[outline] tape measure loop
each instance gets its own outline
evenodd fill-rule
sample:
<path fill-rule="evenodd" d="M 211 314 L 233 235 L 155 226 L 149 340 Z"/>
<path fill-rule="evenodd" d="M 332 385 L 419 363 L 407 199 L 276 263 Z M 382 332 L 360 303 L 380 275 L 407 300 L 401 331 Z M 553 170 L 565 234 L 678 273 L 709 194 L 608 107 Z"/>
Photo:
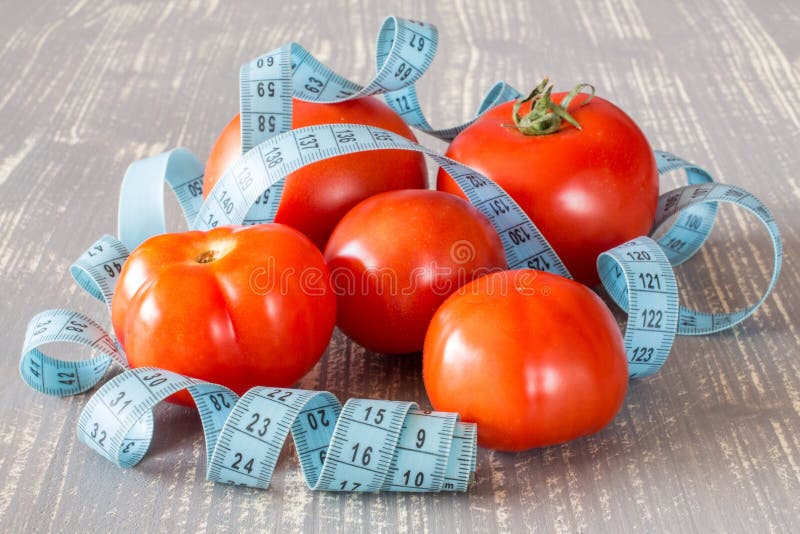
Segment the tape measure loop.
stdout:
<path fill-rule="evenodd" d="M 658 243 L 664 250 L 673 266 L 677 266 L 685 262 L 698 252 L 709 236 L 715 223 L 718 207 L 714 201 L 692 205 L 679 212 L 674 222 L 664 235 L 658 239 Z M 668 152 L 657 150 L 654 153 L 659 174 L 664 175 L 679 169 L 685 171 L 689 185 L 715 183 L 712 175 L 702 168 Z M 655 226 L 651 234 L 656 231 Z"/>
<path fill-rule="evenodd" d="M 182 148 L 177 148 L 170 151 L 134 162 L 127 169 L 121 186 L 118 215 L 118 238 L 128 250 L 132 250 L 149 237 L 167 232 L 164 214 L 164 182 L 167 183 L 176 196 L 187 223 L 191 223 L 196 218 L 198 210 L 203 200 L 202 191 L 204 167 L 190 151 Z"/>
<path fill-rule="evenodd" d="M 380 400 L 349 399 L 343 408 L 333 433 L 318 483 L 317 488 L 333 491 L 377 491 L 382 488 L 386 479 L 406 415 L 412 407 L 416 407 L 415 403 Z"/>
<path fill-rule="evenodd" d="M 90 399 L 80 414 L 78 426 L 78 437 L 91 448 L 121 467 L 134 467 L 143 457 L 149 448 L 154 428 L 152 411 L 156 404 L 173 394 L 194 384 L 196 380 L 166 370 L 147 367 L 143 367 L 127 371 L 113 378 L 99 389 Z"/>
<path fill-rule="evenodd" d="M 124 244 L 112 236 L 104 235 L 90 246 L 70 267 L 70 273 L 78 285 L 93 297 L 103 302 L 110 308 L 116 282 L 129 253 Z"/>
<path fill-rule="evenodd" d="M 755 304 L 729 313 L 704 313 L 681 307 L 677 334 L 686 335 L 701 335 L 723 331 L 736 325 L 751 315 L 764 301 L 776 284 L 780 274 L 783 254 L 780 233 L 774 218 L 766 206 L 757 198 L 739 187 L 718 183 L 710 184 L 704 183 L 681 187 L 662 195 L 659 201 L 654 228 L 656 229 L 672 216 L 686 210 L 702 205 L 712 205 L 716 208 L 719 203 L 730 203 L 742 208 L 755 215 L 767 230 L 773 249 L 773 267 L 771 276 L 767 287 Z"/>
<path fill-rule="evenodd" d="M 56 396 L 70 396 L 89 390 L 103 377 L 111 362 L 115 361 L 122 366 L 127 366 L 126 361 L 112 337 L 95 321 L 87 315 L 67 309 L 53 309 L 38 313 L 28 322 L 20 363 L 20 372 L 23 379 L 29 386 L 43 393 Z M 69 343 L 88 347 L 98 352 L 98 355 L 87 360 L 73 361 L 50 357 L 39 349 L 44 346 L 55 343 Z"/>
<path fill-rule="evenodd" d="M 438 45 L 438 30 L 431 24 L 395 17 L 387 17 L 379 30 L 376 46 L 376 76 L 365 86 L 351 81 L 335 72 L 320 62 L 298 43 L 289 43 L 243 65 L 240 70 L 240 115 L 241 143 L 243 155 L 274 137 L 292 130 L 292 98 L 319 103 L 334 103 L 381 94 L 389 106 L 408 124 L 440 139 L 451 140 L 483 113 L 496 105 L 519 97 L 520 93 L 504 82 L 497 82 L 483 98 L 473 119 L 457 126 L 438 130 L 433 129 L 424 116 L 414 85 L 432 64 Z M 277 213 L 284 183 L 277 181 L 259 193 L 258 200 L 247 206 L 246 215 L 238 218 L 241 224 L 255 224 L 273 221 Z M 228 187 L 217 192 L 221 201 L 228 202 L 233 190 Z M 159 232 L 159 221 L 153 219 L 153 226 L 147 233 Z M 212 218 L 206 224 L 213 225 L 217 220 Z M 123 240 L 128 245 L 127 234 Z M 305 140 L 310 146 L 314 141 Z M 277 157 L 272 153 L 272 162 Z"/>
<path fill-rule="evenodd" d="M 128 258 L 129 253 L 127 248 L 118 240 L 112 236 L 106 234 L 92 244 L 69 268 L 70 273 L 77 284 L 85 291 L 98 300 L 110 307 L 116 284 L 123 265 Z"/>
<path fill-rule="evenodd" d="M 154 407 L 172 394 L 185 389 L 191 393 L 200 416 L 206 442 L 207 480 L 265 489 L 269 485 L 283 445 L 291 430 L 306 482 L 311 489 L 335 491 L 438 491 L 443 490 L 466 491 L 475 465 L 474 425 L 458 423 L 456 414 L 416 411 L 413 403 L 351 398 L 343 409 L 332 393 L 285 388 L 255 387 L 239 397 L 227 388 L 156 368 L 137 368 L 120 374 L 101 387 L 82 410 L 78 426 L 79 440 L 121 467 L 133 467 L 144 457 L 152 440 Z"/>
<path fill-rule="evenodd" d="M 82 313 L 65 309 L 53 309 L 36 314 L 28 323 L 19 367 L 22 378 L 33 389 L 53 396 L 70 396 L 88 391 L 100 381 L 113 361 L 124 368 L 128 366 L 124 353 L 114 338 L 97 321 Z M 93 297 L 106 303 L 109 311 L 117 279 L 128 254 L 126 247 L 112 236 L 104 235 L 87 249 L 70 267 L 70 272 L 77 284 Z M 65 360 L 48 356 L 39 348 L 53 343 L 71 343 L 91 348 L 100 354 L 85 360 Z"/>
<path fill-rule="evenodd" d="M 427 436 L 443 435 L 454 436 L 458 422 L 458 415 L 450 413 L 423 411 L 411 409 L 405 419 L 395 455 L 383 485 L 383 489 L 401 488 L 405 491 L 419 492 L 440 491 L 445 488 L 447 469 L 455 439 L 436 442 Z M 405 465 L 413 466 L 414 470 L 404 469 Z M 431 479 L 426 481 L 426 475 Z M 447 489 L 453 489 L 452 485 Z"/>
<path fill-rule="evenodd" d="M 672 268 L 667 257 L 657 242 L 643 236 L 627 242 L 601 254 L 597 261 L 601 281 L 610 296 L 628 315 L 628 322 L 625 329 L 624 344 L 628 360 L 629 374 L 632 378 L 650 375 L 659 370 L 669 354 L 677 328 L 679 307 L 677 286 Z"/>

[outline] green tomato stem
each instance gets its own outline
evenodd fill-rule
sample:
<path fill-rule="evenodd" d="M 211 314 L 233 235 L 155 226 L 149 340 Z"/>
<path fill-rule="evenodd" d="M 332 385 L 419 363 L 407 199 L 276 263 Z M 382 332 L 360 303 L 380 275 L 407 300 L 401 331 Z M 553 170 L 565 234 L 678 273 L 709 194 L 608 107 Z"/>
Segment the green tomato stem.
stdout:
<path fill-rule="evenodd" d="M 549 83 L 549 78 L 545 77 L 539 85 L 525 98 L 518 99 L 513 108 L 513 120 L 519 131 L 525 135 L 546 135 L 558 132 L 561 127 L 562 121 L 566 121 L 577 129 L 582 130 L 581 126 L 568 112 L 569 103 L 585 88 L 590 89 L 589 96 L 579 106 L 587 105 L 595 94 L 595 89 L 592 85 L 585 83 L 578 84 L 565 96 L 559 105 L 551 100 L 552 84 Z M 520 111 L 521 105 L 531 101 L 531 107 L 527 114 L 521 116 Z"/>

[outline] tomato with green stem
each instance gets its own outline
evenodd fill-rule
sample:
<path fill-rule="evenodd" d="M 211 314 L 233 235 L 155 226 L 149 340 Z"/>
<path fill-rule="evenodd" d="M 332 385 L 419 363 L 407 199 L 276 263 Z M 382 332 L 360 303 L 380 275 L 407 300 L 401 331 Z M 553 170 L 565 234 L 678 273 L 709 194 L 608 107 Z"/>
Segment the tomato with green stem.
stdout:
<path fill-rule="evenodd" d="M 599 254 L 633 238 L 648 234 L 653 222 L 658 199 L 658 174 L 652 150 L 645 136 L 632 119 L 613 103 L 596 96 L 579 92 L 587 85 L 579 85 L 569 93 L 552 94 L 546 78 L 526 99 L 499 105 L 486 113 L 454 139 L 447 150 L 446 155 L 483 173 L 504 188 L 534 222 L 576 280 L 588 285 L 595 285 L 600 281 L 594 264 Z M 437 179 L 437 189 L 463 196 L 463 192 L 444 170 L 440 170 Z M 531 268 L 546 270 L 547 265 L 531 264 Z"/>

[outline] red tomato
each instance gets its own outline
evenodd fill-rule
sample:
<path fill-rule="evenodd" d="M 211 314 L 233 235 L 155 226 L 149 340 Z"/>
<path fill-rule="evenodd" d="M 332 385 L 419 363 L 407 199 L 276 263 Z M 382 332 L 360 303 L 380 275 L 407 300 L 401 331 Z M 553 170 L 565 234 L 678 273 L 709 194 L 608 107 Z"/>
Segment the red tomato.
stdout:
<path fill-rule="evenodd" d="M 307 236 L 322 250 L 331 232 L 340 219 L 360 201 L 375 194 L 391 190 L 427 188 L 427 172 L 424 158 L 421 154 L 402 150 L 383 150 L 344 155 L 312 164 L 287 175 L 282 199 L 275 220 L 299 230 Z M 416 138 L 403 120 L 381 101 L 370 97 L 334 104 L 320 104 L 293 100 L 292 128 L 297 128 L 330 123 L 356 123 L 374 126 L 389 130 L 416 142 Z M 204 180 L 204 196 L 208 193 L 221 176 L 241 155 L 240 120 L 238 113 L 225 128 L 212 149 L 207 163 Z"/>
<path fill-rule="evenodd" d="M 597 256 L 602 252 L 631 239 L 648 233 L 653 223 L 658 197 L 658 174 L 650 145 L 633 120 L 613 104 L 597 96 L 583 107 L 587 94 L 579 94 L 569 106 L 569 112 L 583 128 L 579 130 L 565 122 L 557 132 L 547 135 L 525 135 L 514 125 L 512 112 L 514 101 L 502 104 L 489 111 L 454 139 L 447 151 L 447 156 L 471 166 L 490 177 L 509 193 L 541 231 L 575 279 L 588 285 L 595 285 L 600 281 L 595 266 Z M 436 188 L 463 196 L 462 192 L 446 172 L 440 169 Z M 553 100 L 560 103 L 565 93 L 553 94 Z"/>
<path fill-rule="evenodd" d="M 423 358 L 424 384 L 435 410 L 459 412 L 465 421 L 477 422 L 480 446 L 507 451 L 517 451 L 560 443 L 599 431 L 609 423 L 621 407 L 628 383 L 628 370 L 622 336 L 610 311 L 595 293 L 581 284 L 553 274 L 531 270 L 497 272 L 473 281 L 448 298 L 433 317 L 425 339 Z"/>
<path fill-rule="evenodd" d="M 331 271 L 331 283 L 338 297 L 338 325 L 348 336 L 372 351 L 384 353 L 407 353 L 421 351 L 427 326 L 437 307 L 458 287 L 478 276 L 507 267 L 501 241 L 488 219 L 470 204 L 452 195 L 430 190 L 407 190 L 380 194 L 361 202 L 343 218 L 332 234 L 325 252 L 325 258 Z"/>
<path fill-rule="evenodd" d="M 246 227 L 220 227 L 207 232 L 197 231 L 159 235 L 146 240 L 130 255 L 120 274 L 112 304 L 113 327 L 132 367 L 155 366 L 226 386 L 240 394 L 254 386 L 290 386 L 311 369 L 325 351 L 335 323 L 335 296 L 329 285 L 329 272 L 320 253 L 309 240 L 297 231 L 282 225 L 271 224 Z M 176 402 L 192 404 L 188 394 L 184 393 Z"/>

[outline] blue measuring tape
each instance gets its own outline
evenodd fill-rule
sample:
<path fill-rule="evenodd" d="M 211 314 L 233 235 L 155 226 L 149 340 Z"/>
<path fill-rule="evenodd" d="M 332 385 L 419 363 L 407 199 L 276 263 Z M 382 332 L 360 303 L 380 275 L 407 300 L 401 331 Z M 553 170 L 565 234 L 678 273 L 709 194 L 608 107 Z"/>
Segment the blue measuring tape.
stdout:
<path fill-rule="evenodd" d="M 116 281 L 129 252 L 150 236 L 166 232 L 163 205 L 164 182 L 174 191 L 190 229 L 206 230 L 220 225 L 271 222 L 277 211 L 285 176 L 305 165 L 349 153 L 372 150 L 412 150 L 426 155 L 451 175 L 473 205 L 488 217 L 502 240 L 509 268 L 531 268 L 571 277 L 541 233 L 512 198 L 488 177 L 392 132 L 357 124 L 331 124 L 291 130 L 291 97 L 318 102 L 333 102 L 379 94 L 411 125 L 442 139 L 450 139 L 470 123 L 435 131 L 421 112 L 414 85 L 431 63 L 439 39 L 434 26 L 390 17 L 378 33 L 377 76 L 364 87 L 335 74 L 297 44 L 288 44 L 243 66 L 239 77 L 243 156 L 221 177 L 204 202 L 202 193 L 203 165 L 188 151 L 181 148 L 131 164 L 123 178 L 119 207 L 119 239 L 103 235 L 70 268 L 75 281 L 91 295 L 110 306 Z M 146 454 L 153 432 L 153 406 L 179 390 L 189 390 L 200 413 L 207 447 L 207 478 L 214 481 L 266 488 L 287 435 L 291 430 L 306 480 L 310 488 L 338 491 L 465 491 L 475 471 L 477 430 L 474 424 L 459 422 L 456 414 L 420 412 L 413 403 L 351 398 L 343 407 L 331 393 L 280 388 L 253 388 L 240 398 L 228 389 L 160 369 L 142 368 L 125 371 L 107 382 L 90 398 L 79 419 L 78 437 L 108 459 L 126 468 L 135 465 Z M 690 184 L 660 196 L 653 232 L 674 216 L 674 222 L 659 240 L 641 236 L 601 254 L 597 261 L 602 283 L 615 302 L 629 314 L 624 339 L 632 378 L 654 374 L 666 360 L 676 334 L 694 335 L 716 332 L 737 324 L 755 311 L 776 284 L 782 261 L 781 239 L 773 217 L 760 201 L 740 188 L 716 183 L 704 169 L 663 151 L 654 153 L 660 175 L 683 169 Z M 774 250 L 774 269 L 769 285 L 757 304 L 727 314 L 700 313 L 680 306 L 673 268 L 691 258 L 708 238 L 721 201 L 748 209 L 767 227 Z M 43 393 L 62 396 L 85 392 L 102 380 L 112 362 L 129 369 L 121 347 L 98 323 L 82 313 L 58 309 L 39 313 L 29 322 L 19 367 L 26 384 Z M 99 354 L 88 360 L 60 360 L 44 354 L 42 346 L 58 342 L 74 343 L 92 348 Z M 485 96 L 476 116 L 499 103 L 520 95 L 501 81 Z M 268 191 L 269 201 L 255 204 Z"/>
<path fill-rule="evenodd" d="M 406 491 L 466 491 L 473 470 L 476 445 L 476 429 L 474 424 L 459 423 L 457 414 L 419 411 L 415 403 L 379 400 L 351 399 L 342 407 L 334 396 L 327 392 L 280 388 L 254 387 L 241 397 L 226 388 L 160 369 L 138 368 L 113 378 L 93 396 L 81 414 L 78 425 L 79 436 L 85 443 L 105 457 L 123 467 L 135 466 L 148 450 L 153 430 L 152 408 L 160 401 L 180 390 L 189 390 L 200 414 L 207 446 L 207 478 L 214 481 L 263 488 L 268 486 L 283 444 L 291 430 L 306 481 L 312 489 L 343 491 L 401 490 Z"/>

